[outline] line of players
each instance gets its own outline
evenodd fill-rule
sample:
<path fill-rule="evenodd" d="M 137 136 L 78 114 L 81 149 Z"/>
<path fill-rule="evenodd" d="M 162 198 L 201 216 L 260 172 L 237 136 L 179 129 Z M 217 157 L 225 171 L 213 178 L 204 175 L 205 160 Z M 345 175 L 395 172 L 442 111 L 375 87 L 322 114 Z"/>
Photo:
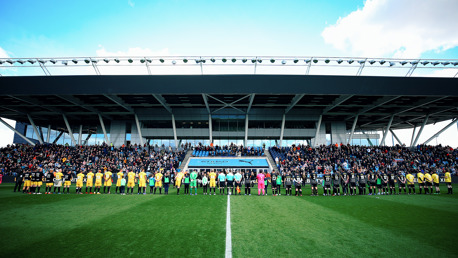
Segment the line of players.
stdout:
<path fill-rule="evenodd" d="M 214 170 L 202 174 L 200 183 L 203 188 L 204 195 L 211 194 L 212 190 L 215 196 L 217 185 L 221 196 L 227 189 L 227 194 L 241 194 L 242 185 L 245 185 L 245 195 L 251 195 L 251 189 L 256 183 L 258 187 L 258 195 L 267 193 L 267 188 L 270 183 L 273 196 L 281 194 L 281 185 L 286 189 L 286 195 L 292 195 L 292 188 L 295 188 L 295 196 L 302 195 L 302 186 L 305 181 L 302 174 L 293 175 L 289 171 L 283 175 L 272 172 L 269 178 L 263 171 L 257 174 L 253 172 L 242 172 L 229 169 L 225 172 L 221 171 L 218 175 Z M 409 171 L 407 175 L 383 171 L 379 173 L 373 172 L 366 173 L 353 170 L 349 172 L 339 171 L 332 174 L 327 171 L 323 176 L 323 195 L 341 195 L 341 188 L 343 195 L 356 195 L 359 189 L 359 195 L 365 195 L 368 187 L 368 195 L 379 194 L 396 194 L 396 183 L 398 183 L 398 194 L 407 193 L 406 185 L 410 194 L 416 194 L 415 185 L 415 178 Z M 194 170 L 190 173 L 186 171 L 177 173 L 174 181 L 168 170 L 164 175 L 160 171 L 150 174 L 149 179 L 146 172 L 143 170 L 138 173 L 121 171 L 117 173 L 116 193 L 124 194 L 128 193 L 133 194 L 134 187 L 137 186 L 137 194 L 146 194 L 146 185 L 150 186 L 150 192 L 155 194 L 157 189 L 161 195 L 164 186 L 164 193 L 168 194 L 170 184 L 175 185 L 179 196 L 182 185 L 184 186 L 184 194 L 192 194 L 192 189 L 197 196 L 198 173 Z M 64 173 L 59 169 L 55 172 L 51 169 L 48 173 L 44 174 L 41 168 L 31 171 L 26 171 L 23 176 L 24 183 L 23 192 L 31 194 L 41 194 L 40 189 L 44 181 L 46 187 L 45 194 L 60 193 L 63 184 L 63 193 L 69 193 L 73 175 L 69 170 Z M 110 193 L 111 186 L 113 181 L 112 172 L 107 170 L 103 173 L 99 170 L 94 174 L 91 170 L 88 174 L 78 173 L 76 177 L 76 194 L 82 194 L 83 184 L 86 183 L 86 194 L 100 194 L 103 181 L 103 193 Z M 432 194 L 434 185 L 436 194 L 440 193 L 439 182 L 439 176 L 436 171 L 431 174 L 418 171 L 417 176 L 417 182 L 419 186 L 419 193 Z M 318 174 L 313 170 L 308 177 L 310 181 L 313 196 L 318 195 Z M 448 189 L 448 195 L 453 193 L 450 172 L 446 172 L 444 179 Z"/>

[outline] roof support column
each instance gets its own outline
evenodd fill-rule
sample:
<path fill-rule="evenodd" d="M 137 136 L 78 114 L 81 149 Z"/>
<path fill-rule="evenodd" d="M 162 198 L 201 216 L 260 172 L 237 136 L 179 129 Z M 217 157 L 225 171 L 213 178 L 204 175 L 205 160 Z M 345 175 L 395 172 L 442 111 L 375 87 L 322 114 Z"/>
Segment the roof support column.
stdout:
<path fill-rule="evenodd" d="M 410 146 L 414 145 L 413 144 L 414 139 L 416 130 L 416 124 L 413 129 L 413 131 L 411 139 Z"/>
<path fill-rule="evenodd" d="M 62 130 L 53 142 L 53 144 L 57 143 L 57 142 L 63 134 L 64 133 Z"/>
<path fill-rule="evenodd" d="M 105 141 L 108 146 L 109 142 L 106 130 L 102 116 L 100 114 L 98 115 L 102 130 L 104 134 Z M 89 139 L 88 137 L 87 141 Z"/>
<path fill-rule="evenodd" d="M 177 137 L 176 124 L 174 114 L 172 114 L 172 123 L 174 138 L 176 148 L 178 148 L 178 142 Z"/>
<path fill-rule="evenodd" d="M 421 127 L 416 137 L 414 142 L 413 143 L 411 147 L 412 147 L 416 146 L 417 142 L 418 142 L 419 138 L 420 137 L 425 125 L 426 125 L 427 122 L 429 118 L 429 116 L 428 114 L 423 122 Z"/>
<path fill-rule="evenodd" d="M 73 146 L 77 145 L 76 144 L 76 142 L 74 138 L 73 133 L 70 126 L 67 118 L 65 114 L 62 114 L 63 118 L 67 128 L 69 134 L 72 141 Z"/>
<path fill-rule="evenodd" d="M 397 136 L 392 129 L 389 129 L 392 134 L 399 144 L 400 145 L 402 145 L 402 143 L 398 137 Z"/>
<path fill-rule="evenodd" d="M 140 145 L 143 146 L 144 142 L 143 144 L 143 138 L 142 136 L 140 124 L 137 114 L 134 114 L 136 124 L 139 137 L 140 141 Z"/>
<path fill-rule="evenodd" d="M 80 147 L 82 144 L 82 133 L 83 125 L 80 125 L 79 129 L 78 144 Z"/>
<path fill-rule="evenodd" d="M 284 136 L 285 120 L 285 114 L 283 114 L 281 127 L 280 138 L 280 147 L 282 146 L 283 136 Z"/>
<path fill-rule="evenodd" d="M 454 118 L 450 123 L 438 132 L 431 137 L 426 141 L 422 144 L 426 145 L 427 144 L 436 137 L 437 137 L 457 122 L 457 118 Z"/>
<path fill-rule="evenodd" d="M 358 120 L 359 115 L 356 115 L 353 123 L 350 136 L 347 142 L 347 144 L 351 143 L 353 135 L 354 135 L 354 131 Z"/>
<path fill-rule="evenodd" d="M 313 145 L 312 147 L 316 147 L 317 145 L 317 138 L 319 134 L 320 129 L 322 121 L 322 115 L 320 115 L 319 118 L 317 125 L 317 127 L 314 140 Z"/>
<path fill-rule="evenodd" d="M 245 120 L 245 129 L 244 142 L 244 146 L 247 147 L 248 141 L 248 130 L 249 116 L 247 112 Z"/>
<path fill-rule="evenodd" d="M 50 141 L 51 127 L 51 125 L 48 125 L 47 135 L 47 139 L 46 142 L 49 143 Z"/>
<path fill-rule="evenodd" d="M 381 146 L 385 145 L 386 135 L 387 137 L 388 132 L 390 129 L 392 122 L 394 118 L 394 115 L 392 115 L 386 128 L 384 132 L 384 134 L 380 143 L 379 146 Z"/>
<path fill-rule="evenodd" d="M 11 130 L 13 131 L 26 141 L 31 145 L 33 146 L 36 144 L 34 143 L 29 139 L 14 128 L 11 126 L 5 121 L 1 118 L 0 117 L 0 122 L 2 123 Z"/>
<path fill-rule="evenodd" d="M 209 116 L 209 137 L 210 145 L 213 141 L 212 134 L 212 118 L 210 113 Z"/>
<path fill-rule="evenodd" d="M 27 116 L 31 125 L 32 126 L 34 131 L 37 136 L 38 140 L 41 143 L 39 144 L 43 144 L 43 140 L 40 133 L 39 133 L 37 128 L 32 118 L 28 113 Z"/>
<path fill-rule="evenodd" d="M 88 144 L 88 141 L 92 135 L 92 133 L 89 133 L 83 144 L 86 145 Z"/>

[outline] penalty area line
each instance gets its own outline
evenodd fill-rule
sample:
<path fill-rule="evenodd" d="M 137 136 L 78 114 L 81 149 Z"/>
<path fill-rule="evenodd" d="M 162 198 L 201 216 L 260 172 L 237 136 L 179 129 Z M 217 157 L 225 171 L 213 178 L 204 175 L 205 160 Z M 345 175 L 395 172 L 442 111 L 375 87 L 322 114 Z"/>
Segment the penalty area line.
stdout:
<path fill-rule="evenodd" d="M 230 209 L 230 196 L 229 194 L 227 200 L 228 200 L 227 204 L 227 208 L 226 227 L 226 242 L 225 257 L 228 258 L 232 258 L 232 245 L 231 228 Z"/>

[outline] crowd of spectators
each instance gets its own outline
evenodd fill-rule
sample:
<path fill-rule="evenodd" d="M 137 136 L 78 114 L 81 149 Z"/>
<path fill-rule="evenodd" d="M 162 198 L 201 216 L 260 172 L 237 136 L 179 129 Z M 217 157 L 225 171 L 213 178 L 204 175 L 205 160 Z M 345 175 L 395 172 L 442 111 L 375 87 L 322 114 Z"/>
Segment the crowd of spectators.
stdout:
<path fill-rule="evenodd" d="M 13 175 L 26 169 L 36 168 L 40 167 L 44 169 L 58 169 L 69 170 L 75 173 L 81 171 L 86 172 L 89 170 L 102 170 L 106 168 L 112 171 L 118 171 L 125 168 L 137 172 L 142 170 L 154 172 L 161 169 L 175 172 L 186 155 L 186 151 L 175 151 L 168 149 L 157 149 L 137 145 L 117 147 L 109 146 L 104 144 L 97 146 L 68 146 L 51 144 L 37 145 L 34 146 L 18 144 L 20 145 L 10 145 L 0 149 L 0 170 L 5 175 Z"/>
<path fill-rule="evenodd" d="M 447 170 L 455 175 L 458 169 L 458 150 L 447 146 L 429 146 L 419 145 L 415 148 L 411 148 L 399 145 L 391 147 L 383 146 L 378 147 L 370 146 L 332 145 L 324 145 L 314 148 L 304 145 L 293 145 L 290 147 L 271 147 L 269 150 L 280 172 L 289 171 L 293 173 L 308 173 L 315 169 L 316 173 L 321 174 L 325 171 L 336 172 L 339 168 L 344 170 L 355 169 L 359 172 L 363 172 L 374 171 L 378 172 L 383 170 L 403 172 L 418 170 L 437 170 L 440 174 Z"/>
<path fill-rule="evenodd" d="M 230 157 L 253 156 L 260 156 L 264 155 L 264 149 L 261 147 L 245 147 L 242 145 L 236 145 L 232 143 L 231 145 L 220 146 L 216 145 L 216 146 L 211 145 L 209 146 L 205 146 L 200 144 L 194 148 L 193 156 L 225 156 Z"/>

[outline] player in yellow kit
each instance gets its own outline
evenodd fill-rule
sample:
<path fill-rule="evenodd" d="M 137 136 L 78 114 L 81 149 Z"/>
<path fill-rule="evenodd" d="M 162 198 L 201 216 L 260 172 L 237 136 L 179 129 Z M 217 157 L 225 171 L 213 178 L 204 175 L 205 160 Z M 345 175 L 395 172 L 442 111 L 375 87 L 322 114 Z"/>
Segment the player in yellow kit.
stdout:
<path fill-rule="evenodd" d="M 217 176 L 215 172 L 213 171 L 215 170 L 211 170 L 211 172 L 209 174 L 209 180 L 210 194 L 211 196 L 211 191 L 213 188 L 213 192 L 215 196 L 216 194 L 216 180 Z"/>
<path fill-rule="evenodd" d="M 60 194 L 60 189 L 62 185 L 62 181 L 64 174 L 63 176 L 62 169 L 58 169 L 56 173 L 55 172 L 55 177 L 53 193 L 55 193 L 57 187 L 58 190 L 58 194 Z"/>
<path fill-rule="evenodd" d="M 416 194 L 415 191 L 414 177 L 411 173 L 410 170 L 406 176 L 407 185 L 409 190 L 409 195 L 410 195 L 412 190 L 413 190 L 413 194 Z"/>
<path fill-rule="evenodd" d="M 81 170 L 77 175 L 76 186 L 76 193 L 78 194 L 82 194 L 81 190 L 82 190 L 84 178 L 85 176 L 82 172 Z"/>
<path fill-rule="evenodd" d="M 420 169 L 417 174 L 417 180 L 419 187 L 419 193 L 421 194 L 425 184 L 424 183 L 424 175 Z M 426 191 L 425 192 L 426 194 Z"/>
<path fill-rule="evenodd" d="M 439 179 L 438 171 L 437 170 L 433 173 L 432 177 L 433 183 L 435 187 L 435 194 L 440 194 Z"/>
<path fill-rule="evenodd" d="M 448 193 L 446 194 L 453 194 L 452 184 L 450 183 L 452 183 L 451 178 L 451 173 L 448 171 L 446 171 L 444 176 L 444 180 L 446 184 L 448 189 Z"/>
<path fill-rule="evenodd" d="M 135 185 L 135 182 L 136 174 L 132 171 L 127 174 L 128 181 L 127 182 L 127 193 L 129 192 L 129 188 L 131 190 L 131 194 L 133 194 L 133 190 Z"/>
<path fill-rule="evenodd" d="M 159 188 L 159 192 L 161 195 L 162 191 L 162 181 L 163 175 L 159 170 L 155 175 L 155 185 L 154 194 L 156 193 L 156 189 Z"/>
<path fill-rule="evenodd" d="M 121 186 L 121 182 L 124 177 L 124 172 L 121 170 L 116 174 L 117 176 L 116 188 L 115 193 L 117 193 Z"/>
<path fill-rule="evenodd" d="M 146 180 L 147 182 L 146 174 L 143 169 L 142 170 L 138 175 L 138 194 L 144 193 L 142 194 L 146 195 Z"/>
<path fill-rule="evenodd" d="M 93 181 L 94 177 L 94 174 L 91 169 L 88 174 L 87 172 L 86 178 L 87 176 L 86 185 L 86 194 L 88 194 L 88 186 L 89 188 L 89 193 L 92 194 Z"/>
<path fill-rule="evenodd" d="M 432 177 L 430 173 L 428 172 L 430 171 L 426 171 L 425 175 L 424 173 L 425 189 L 425 194 L 432 194 Z"/>
<path fill-rule="evenodd" d="M 98 171 L 95 176 L 95 189 L 94 193 L 100 194 L 100 189 L 102 185 L 103 174 L 102 174 L 101 170 L 98 170 Z"/>
<path fill-rule="evenodd" d="M 177 195 L 179 195 L 179 193 L 183 177 L 184 176 L 183 172 L 179 172 L 178 174 L 177 172 L 175 184 L 177 188 Z"/>
<path fill-rule="evenodd" d="M 105 170 L 104 177 L 104 195 L 106 192 L 107 187 L 108 189 L 108 194 L 110 194 L 110 190 L 112 183 L 112 172 L 107 170 L 106 172 Z"/>

